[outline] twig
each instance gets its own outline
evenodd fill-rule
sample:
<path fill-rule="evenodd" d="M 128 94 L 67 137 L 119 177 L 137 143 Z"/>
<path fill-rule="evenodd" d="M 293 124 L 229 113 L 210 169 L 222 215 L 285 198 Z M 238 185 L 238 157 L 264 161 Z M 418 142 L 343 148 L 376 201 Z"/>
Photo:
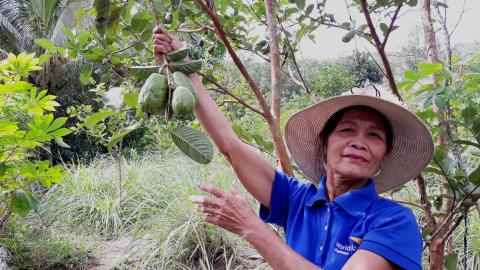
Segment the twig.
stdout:
<path fill-rule="evenodd" d="M 215 31 L 226 47 L 228 52 L 232 58 L 235 64 L 253 91 L 263 111 L 261 114 L 267 121 L 267 122 L 272 123 L 273 117 L 270 111 L 269 107 L 264 98 L 260 90 L 235 52 L 232 47 L 223 29 L 223 27 L 220 23 L 216 15 L 211 11 L 203 0 L 195 0 L 202 8 L 205 11 L 212 21 L 215 27 L 216 31 Z"/>
<path fill-rule="evenodd" d="M 403 100 L 397 88 L 395 81 L 394 75 L 391 68 L 390 63 L 386 55 L 383 47 L 380 41 L 377 33 L 372 21 L 368 7 L 367 0 L 360 0 L 360 5 L 365 16 L 366 20 L 374 41 L 375 42 L 375 46 L 380 56 L 384 66 L 390 88 L 395 95 L 399 98 L 402 102 Z"/>
<path fill-rule="evenodd" d="M 399 203 L 413 206 L 418 208 L 423 209 L 422 205 L 417 204 L 412 202 L 401 200 L 394 200 L 394 201 Z"/>
<path fill-rule="evenodd" d="M 427 219 L 427 223 L 430 228 L 434 229 L 438 226 L 437 225 L 436 221 L 433 215 L 430 202 L 429 202 L 426 190 L 425 181 L 422 175 L 420 174 L 417 178 L 417 183 L 420 195 L 420 199 L 424 213 Z"/>
<path fill-rule="evenodd" d="M 200 28 L 196 29 L 180 29 L 176 30 L 176 32 L 191 33 L 195 33 L 205 31 L 215 32 L 213 31 L 215 30 L 205 25 L 201 26 Z"/>
<path fill-rule="evenodd" d="M 241 104 L 252 111 L 259 114 L 263 116 L 263 113 L 259 110 L 246 103 L 245 102 L 244 100 L 239 97 L 235 95 L 225 87 L 221 85 L 212 78 L 209 76 L 200 72 L 196 72 L 208 81 L 213 84 L 222 91 L 223 94 L 227 94 L 236 100 Z M 217 90 L 215 89 L 208 89 L 211 90 Z"/>
<path fill-rule="evenodd" d="M 382 45 L 382 49 L 384 49 L 388 40 L 389 36 L 392 31 L 392 29 L 394 25 L 394 23 L 397 18 L 399 12 L 402 6 L 402 4 L 400 3 L 397 8 L 392 18 L 389 26 L 385 34 L 385 36 Z"/>

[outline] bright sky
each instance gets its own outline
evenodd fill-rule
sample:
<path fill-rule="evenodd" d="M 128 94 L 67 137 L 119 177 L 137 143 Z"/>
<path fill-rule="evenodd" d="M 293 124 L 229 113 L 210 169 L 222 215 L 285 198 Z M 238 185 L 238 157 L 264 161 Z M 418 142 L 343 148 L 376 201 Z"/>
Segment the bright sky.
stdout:
<path fill-rule="evenodd" d="M 355 44 L 354 39 L 348 43 L 340 41 L 347 31 L 334 28 L 327 28 L 322 26 L 316 33 L 316 44 L 306 39 L 301 45 L 301 49 L 304 57 L 309 57 L 319 59 L 329 59 L 351 53 L 355 48 Z M 417 5 L 413 10 L 400 12 L 401 16 L 397 21 L 396 25 L 401 26 L 391 34 L 387 44 L 387 51 L 398 51 L 399 48 L 407 44 L 412 35 L 416 32 L 423 34 L 421 26 L 421 15 L 420 11 L 421 1 Z M 460 22 L 455 31 L 452 37 L 452 44 L 470 42 L 480 42 L 480 0 L 465 0 L 465 11 Z M 341 22 L 348 21 L 348 15 L 344 0 L 331 0 L 327 2 L 327 12 L 335 14 L 336 21 Z M 464 0 L 450 0 L 446 3 L 450 6 L 447 10 L 447 22 L 450 30 L 457 22 L 463 6 Z M 365 47 L 372 52 L 376 51 L 370 44 L 357 37 L 358 50 L 364 50 Z M 358 14 L 354 7 L 349 9 L 352 14 L 352 18 L 357 21 L 357 25 L 365 23 L 364 17 Z M 312 0 L 308 0 L 307 2 L 315 2 Z M 441 37 L 439 32 L 437 38 Z M 422 34 L 420 38 L 423 40 Z"/>

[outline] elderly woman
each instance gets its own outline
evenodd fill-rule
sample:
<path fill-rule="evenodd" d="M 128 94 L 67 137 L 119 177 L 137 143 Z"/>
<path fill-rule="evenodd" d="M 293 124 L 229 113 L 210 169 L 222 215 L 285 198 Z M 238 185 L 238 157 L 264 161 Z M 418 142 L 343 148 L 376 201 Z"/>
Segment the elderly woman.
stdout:
<path fill-rule="evenodd" d="M 244 187 L 261 203 L 260 219 L 242 195 L 234 188 L 229 192 L 225 192 L 212 185 L 200 183 L 198 187 L 214 196 L 210 197 L 203 196 L 190 198 L 192 202 L 198 204 L 198 210 L 205 213 L 204 220 L 222 227 L 245 238 L 274 269 L 421 269 L 422 239 L 414 216 L 410 210 L 390 200 L 381 198 L 376 194 L 394 189 L 415 178 L 430 161 L 433 154 L 433 144 L 431 136 L 421 121 L 402 106 L 367 93 L 341 96 L 322 101 L 293 115 L 286 124 L 286 141 L 291 155 L 296 164 L 309 179 L 318 185 L 302 183 L 275 169 L 249 146 L 243 143 L 236 135 L 202 84 L 197 74 L 191 74 L 190 79 L 198 91 L 198 104 L 194 114 L 221 152 L 231 164 Z M 153 33 L 155 55 L 160 56 L 182 46 L 178 39 L 159 27 Z M 273 232 L 263 221 L 276 224 L 284 228 L 286 243 Z"/>

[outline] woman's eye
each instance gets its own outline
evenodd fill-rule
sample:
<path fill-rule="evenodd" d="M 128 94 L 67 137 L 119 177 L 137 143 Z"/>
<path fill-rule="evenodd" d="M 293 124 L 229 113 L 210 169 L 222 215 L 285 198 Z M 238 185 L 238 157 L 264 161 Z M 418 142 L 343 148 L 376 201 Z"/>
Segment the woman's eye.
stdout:
<path fill-rule="evenodd" d="M 349 133 L 353 132 L 353 129 L 349 128 L 345 128 L 340 130 L 342 131 L 340 132 Z"/>
<path fill-rule="evenodd" d="M 377 138 L 381 138 L 379 139 L 383 138 L 379 135 L 381 134 L 376 133 L 370 133 L 370 136 Z"/>

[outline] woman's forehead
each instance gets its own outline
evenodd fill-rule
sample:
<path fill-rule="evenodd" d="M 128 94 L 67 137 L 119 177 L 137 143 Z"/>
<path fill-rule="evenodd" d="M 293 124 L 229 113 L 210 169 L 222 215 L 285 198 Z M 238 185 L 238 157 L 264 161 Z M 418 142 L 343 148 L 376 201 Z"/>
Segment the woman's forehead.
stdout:
<path fill-rule="evenodd" d="M 363 107 L 359 108 L 354 108 L 350 109 L 343 114 L 338 124 L 345 123 L 354 123 L 354 124 L 360 121 L 367 122 L 373 124 L 379 128 L 383 130 L 385 129 L 385 120 L 383 116 L 378 112 L 373 109 L 369 109 L 368 107 Z"/>

